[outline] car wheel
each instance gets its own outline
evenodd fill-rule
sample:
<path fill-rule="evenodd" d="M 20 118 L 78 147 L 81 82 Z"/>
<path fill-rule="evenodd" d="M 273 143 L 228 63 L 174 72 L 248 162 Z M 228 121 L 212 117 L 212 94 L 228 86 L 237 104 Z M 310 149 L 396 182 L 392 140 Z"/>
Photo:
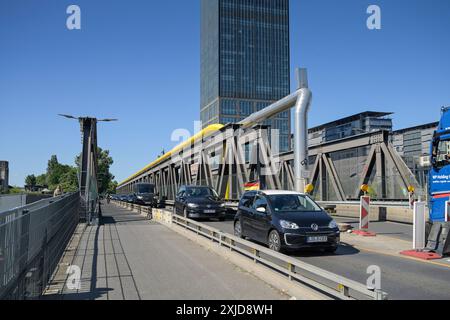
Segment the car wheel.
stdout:
<path fill-rule="evenodd" d="M 268 240 L 268 244 L 270 249 L 276 252 L 281 252 L 281 239 L 279 234 L 278 231 L 274 230 L 272 230 L 269 235 Z"/>
<path fill-rule="evenodd" d="M 224 222 L 225 221 L 225 217 L 220 217 L 219 220 L 220 222 Z"/>
<path fill-rule="evenodd" d="M 242 228 L 241 221 L 239 220 L 237 220 L 234 225 L 234 235 L 239 238 L 243 239 L 244 237 L 242 233 Z"/>

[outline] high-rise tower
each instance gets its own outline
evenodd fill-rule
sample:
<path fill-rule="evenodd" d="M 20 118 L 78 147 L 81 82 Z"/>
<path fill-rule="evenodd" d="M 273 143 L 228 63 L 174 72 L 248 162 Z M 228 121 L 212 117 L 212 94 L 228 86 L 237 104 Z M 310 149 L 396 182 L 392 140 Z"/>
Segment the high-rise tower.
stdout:
<path fill-rule="evenodd" d="M 234 123 L 286 96 L 290 93 L 289 18 L 289 0 L 201 0 L 201 119 L 204 126 L 215 123 Z M 280 130 L 280 152 L 288 151 L 290 142 L 290 112 L 286 111 L 269 120 L 265 124 L 269 125 L 274 129 Z"/>

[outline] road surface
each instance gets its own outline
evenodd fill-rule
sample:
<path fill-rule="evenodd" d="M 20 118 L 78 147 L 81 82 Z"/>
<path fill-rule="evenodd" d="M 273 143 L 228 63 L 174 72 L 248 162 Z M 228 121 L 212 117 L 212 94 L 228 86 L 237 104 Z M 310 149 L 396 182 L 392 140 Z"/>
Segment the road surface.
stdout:
<path fill-rule="evenodd" d="M 394 256 L 371 251 L 360 250 L 344 243 L 339 248 L 336 254 L 331 254 L 308 252 L 288 254 L 303 261 L 329 271 L 362 283 L 366 283 L 368 277 L 366 273 L 369 266 L 376 265 L 380 267 L 382 272 L 382 290 L 389 294 L 389 299 L 400 300 L 426 300 L 430 299 L 437 300 L 450 299 L 450 263 L 446 261 L 442 263 L 424 262 L 415 261 L 401 256 Z M 387 222 L 372 224 L 371 229 L 381 234 L 394 237 L 393 241 L 397 239 L 409 240 L 411 226 Z M 233 221 L 222 222 L 216 221 L 203 221 L 203 223 L 228 233 L 233 233 Z M 355 222 L 354 219 L 337 218 L 338 222 Z"/>

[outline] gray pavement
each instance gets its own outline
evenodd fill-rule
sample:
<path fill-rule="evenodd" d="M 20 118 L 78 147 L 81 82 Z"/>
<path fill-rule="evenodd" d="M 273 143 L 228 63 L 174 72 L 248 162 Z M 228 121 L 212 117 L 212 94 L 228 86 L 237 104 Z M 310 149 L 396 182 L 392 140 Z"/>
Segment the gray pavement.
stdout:
<path fill-rule="evenodd" d="M 413 226 L 409 224 L 405 224 L 386 221 L 388 222 L 370 222 L 370 230 L 378 234 L 379 235 L 383 235 L 391 237 L 412 242 L 413 236 Z M 359 220 L 356 218 L 334 217 L 335 220 L 339 223 L 347 223 L 351 225 L 355 229 L 359 229 Z"/>
<path fill-rule="evenodd" d="M 273 300 L 288 299 L 289 297 L 248 273 L 240 269 L 213 253 L 208 251 L 161 225 L 149 221 L 129 211 L 111 205 L 103 207 L 104 223 L 98 227 L 88 227 L 84 230 L 80 230 L 75 234 L 45 295 L 45 299 L 60 299 L 93 300 L 98 299 L 121 300 L 156 300 L 167 299 L 174 300 L 209 299 L 240 300 L 244 299 L 261 300 Z M 69 290 L 65 285 L 67 278 L 66 272 L 68 265 L 77 265 L 82 269 L 81 290 Z"/>
<path fill-rule="evenodd" d="M 413 260 L 400 256 L 384 254 L 380 252 L 368 251 L 343 243 L 339 248 L 336 254 L 330 254 L 314 252 L 289 253 L 293 257 L 326 270 L 362 283 L 366 283 L 368 276 L 366 272 L 369 266 L 376 265 L 380 267 L 382 272 L 382 289 L 389 293 L 389 298 L 396 300 L 407 300 L 450 299 L 450 265 L 447 261 L 433 262 L 424 262 Z M 398 238 L 403 240 L 408 239 L 408 231 L 411 226 L 385 222 L 372 224 L 371 229 L 387 236 L 392 236 L 394 241 Z M 232 221 L 221 222 L 217 221 L 202 221 L 206 224 L 228 233 L 233 233 Z M 340 222 L 353 221 L 349 219 L 340 220 Z"/>

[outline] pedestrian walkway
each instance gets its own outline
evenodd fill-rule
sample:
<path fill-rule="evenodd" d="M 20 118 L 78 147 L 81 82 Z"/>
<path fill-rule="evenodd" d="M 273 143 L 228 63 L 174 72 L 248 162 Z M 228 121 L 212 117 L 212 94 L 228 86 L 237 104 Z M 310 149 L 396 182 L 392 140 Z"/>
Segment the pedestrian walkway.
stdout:
<path fill-rule="evenodd" d="M 243 299 L 270 300 L 288 299 L 289 297 L 248 273 L 240 269 L 213 253 L 208 251 L 165 227 L 127 210 L 106 204 L 103 208 L 103 218 L 100 226 L 87 226 L 79 225 L 57 269 L 43 299 L 109 300 L 151 300 L 168 299 L 175 300 L 198 299 L 212 299 L 239 300 Z M 66 286 L 69 275 L 65 274 L 70 266 L 78 266 L 81 270 L 81 289 L 72 291 Z"/>

